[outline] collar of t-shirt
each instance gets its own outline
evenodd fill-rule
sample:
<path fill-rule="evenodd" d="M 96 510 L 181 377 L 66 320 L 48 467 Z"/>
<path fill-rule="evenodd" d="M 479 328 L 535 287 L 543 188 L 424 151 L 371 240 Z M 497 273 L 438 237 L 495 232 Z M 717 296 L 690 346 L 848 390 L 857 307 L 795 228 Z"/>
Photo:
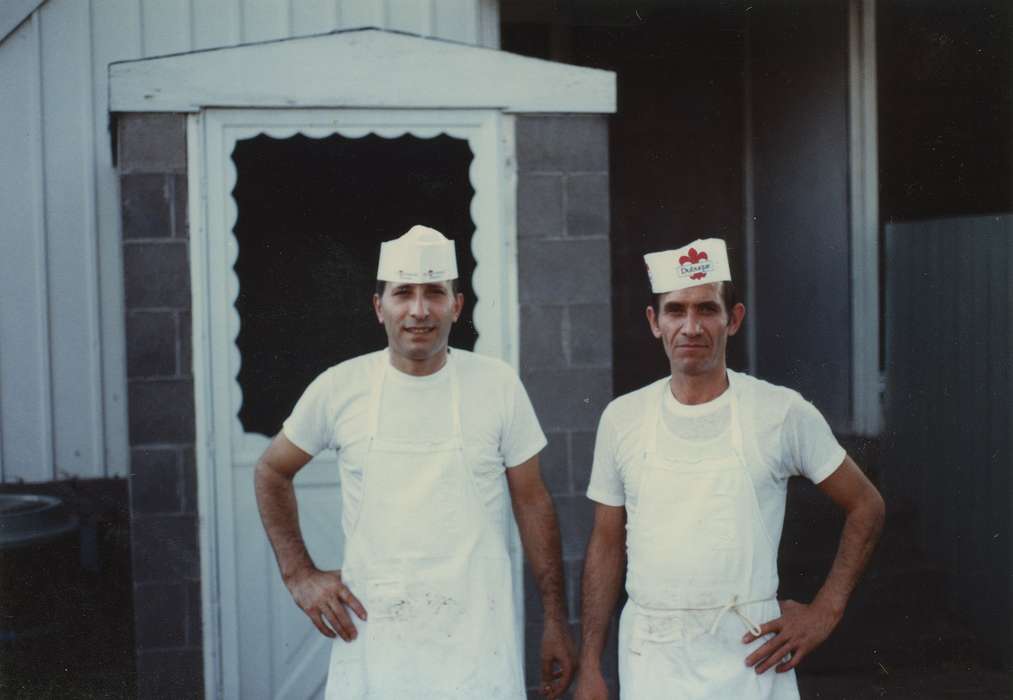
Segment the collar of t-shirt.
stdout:
<path fill-rule="evenodd" d="M 679 402 L 668 387 L 664 394 L 662 415 L 663 423 L 674 440 L 698 443 L 708 443 L 726 438 L 731 422 L 731 397 L 732 389 L 729 385 L 724 392 L 717 397 L 705 403 L 690 405 Z"/>
<path fill-rule="evenodd" d="M 448 362 L 436 372 L 423 376 L 410 375 L 399 370 L 392 365 L 388 368 L 380 402 L 378 434 L 383 437 L 397 441 L 440 441 L 450 438 L 453 433 L 450 382 L 450 367 Z"/>

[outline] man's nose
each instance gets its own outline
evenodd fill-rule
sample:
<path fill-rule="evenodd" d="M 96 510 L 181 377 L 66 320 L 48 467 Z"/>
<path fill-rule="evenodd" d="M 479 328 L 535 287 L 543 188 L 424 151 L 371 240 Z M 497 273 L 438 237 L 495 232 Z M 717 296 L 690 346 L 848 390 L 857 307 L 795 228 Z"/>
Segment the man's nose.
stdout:
<path fill-rule="evenodd" d="M 410 313 L 415 317 L 423 318 L 428 315 L 428 309 L 423 294 L 416 294 L 412 301 Z"/>
<path fill-rule="evenodd" d="M 690 312 L 687 316 L 683 328 L 683 332 L 688 335 L 697 335 L 701 332 L 700 319 L 694 313 Z"/>

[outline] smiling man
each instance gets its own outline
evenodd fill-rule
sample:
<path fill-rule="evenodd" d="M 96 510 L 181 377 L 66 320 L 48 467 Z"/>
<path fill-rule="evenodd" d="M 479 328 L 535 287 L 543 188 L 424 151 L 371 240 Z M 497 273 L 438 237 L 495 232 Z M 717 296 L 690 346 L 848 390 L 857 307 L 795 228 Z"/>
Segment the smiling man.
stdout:
<path fill-rule="evenodd" d="M 527 395 L 515 372 L 503 362 L 448 347 L 448 337 L 465 304 L 456 288 L 457 268 L 453 243 L 433 229 L 416 226 L 400 238 L 382 244 L 372 307 L 387 336 L 387 349 L 334 365 L 312 382 L 256 467 L 256 490 L 261 516 L 285 583 L 296 602 L 322 634 L 333 639 L 326 695 L 329 700 L 432 698 L 470 700 L 477 698 L 520 700 L 526 698 L 509 555 L 509 506 L 513 509 L 532 573 L 540 588 L 545 615 L 541 652 L 543 690 L 548 697 L 559 697 L 570 683 L 576 655 L 567 629 L 558 525 L 553 504 L 540 476 L 538 454 L 546 443 Z M 341 570 L 321 571 L 312 562 L 300 534 L 292 478 L 313 456 L 328 448 L 337 450 L 342 488 L 342 525 L 346 554 Z"/>
<path fill-rule="evenodd" d="M 622 613 L 619 632 L 619 678 L 622 698 L 633 700 L 799 698 L 794 667 L 832 632 L 880 534 L 885 507 L 876 489 L 836 441 L 822 415 L 796 392 L 726 369 L 726 341 L 740 329 L 746 308 L 735 300 L 724 241 L 708 238 L 681 249 L 645 255 L 655 300 L 645 311 L 651 333 L 660 340 L 671 367 L 669 376 L 613 401 L 601 416 L 588 494 L 597 506 L 583 574 L 582 643 L 576 700 L 604 700 L 608 693 L 599 667 L 610 618 L 622 586 L 624 561 L 628 558 L 626 585 L 629 599 Z M 810 604 L 778 600 L 777 551 L 783 525 L 788 477 L 808 477 L 847 513 L 838 553 L 826 581 Z"/>

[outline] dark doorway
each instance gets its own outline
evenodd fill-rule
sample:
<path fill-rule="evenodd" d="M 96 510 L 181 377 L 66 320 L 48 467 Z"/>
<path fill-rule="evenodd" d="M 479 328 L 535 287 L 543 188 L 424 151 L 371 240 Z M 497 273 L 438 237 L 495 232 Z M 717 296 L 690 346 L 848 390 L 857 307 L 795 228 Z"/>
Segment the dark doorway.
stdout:
<path fill-rule="evenodd" d="M 428 140 L 406 135 L 392 140 L 374 135 L 349 139 L 336 134 L 319 140 L 299 134 L 281 140 L 263 135 L 238 142 L 232 156 L 238 174 L 233 195 L 239 212 L 234 230 L 239 250 L 235 266 L 240 285 L 235 307 L 240 316 L 240 332 L 235 342 L 243 358 L 238 378 L 244 398 L 239 417 L 246 431 L 274 435 L 309 382 L 325 368 L 354 356 L 384 347 L 386 341 L 371 304 L 380 242 L 398 237 L 416 223 L 434 227 L 456 242 L 461 289 L 466 299 L 465 311 L 449 338 L 454 347 L 473 349 L 477 335 L 470 316 L 476 300 L 470 282 L 475 263 L 469 248 L 474 229 L 469 208 L 473 193 L 468 174 L 472 154 L 466 141 L 442 135 Z"/>

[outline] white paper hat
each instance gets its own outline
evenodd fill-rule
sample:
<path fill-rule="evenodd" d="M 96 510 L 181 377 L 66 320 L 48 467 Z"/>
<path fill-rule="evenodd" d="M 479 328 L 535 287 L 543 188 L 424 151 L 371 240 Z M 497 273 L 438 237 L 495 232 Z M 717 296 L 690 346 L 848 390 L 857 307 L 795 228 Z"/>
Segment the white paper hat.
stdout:
<path fill-rule="evenodd" d="M 679 249 L 644 254 L 653 293 L 658 294 L 714 282 L 730 281 L 731 277 L 725 241 L 717 238 L 709 238 L 695 241 Z"/>
<path fill-rule="evenodd" d="M 399 238 L 381 243 L 377 275 L 377 280 L 391 282 L 425 283 L 456 279 L 458 275 L 454 243 L 434 229 L 416 224 Z"/>

